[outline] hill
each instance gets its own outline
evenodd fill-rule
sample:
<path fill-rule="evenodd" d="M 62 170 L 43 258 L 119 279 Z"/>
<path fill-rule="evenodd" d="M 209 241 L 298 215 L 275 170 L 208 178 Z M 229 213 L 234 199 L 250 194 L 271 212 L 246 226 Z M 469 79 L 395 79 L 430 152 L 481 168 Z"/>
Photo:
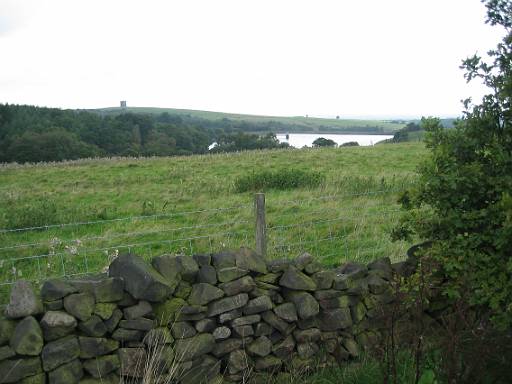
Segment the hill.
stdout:
<path fill-rule="evenodd" d="M 395 132 L 393 138 L 387 139 L 379 142 L 378 144 L 390 144 L 404 142 L 419 142 L 423 141 L 426 132 L 421 126 L 421 120 L 415 120 L 408 122 L 408 124 L 399 130 Z M 450 129 L 454 127 L 456 122 L 459 119 L 453 118 L 440 119 L 441 125 L 446 129 Z"/>
<path fill-rule="evenodd" d="M 127 112 L 144 114 L 157 115 L 164 113 L 174 116 L 178 116 L 186 121 L 197 122 L 215 122 L 221 124 L 232 123 L 244 126 L 245 124 L 248 131 L 257 131 L 266 132 L 271 131 L 277 133 L 295 132 L 326 133 L 354 133 L 391 134 L 404 126 L 407 122 L 399 121 L 375 120 L 343 119 L 333 119 L 299 116 L 286 117 L 278 116 L 267 116 L 240 114 L 183 109 L 163 108 L 141 107 L 129 107 L 125 108 L 114 107 L 88 110 L 104 115 L 116 115 Z"/>
<path fill-rule="evenodd" d="M 162 113 L 158 115 L 128 112 L 103 116 L 89 111 L 66 110 L 23 105 L 0 104 L 0 162 L 16 162 L 20 163 L 44 161 L 57 161 L 96 157 L 121 156 L 166 156 L 208 153 L 209 147 L 214 141 L 224 143 L 215 151 L 273 148 L 282 146 L 274 136 L 268 132 L 262 136 L 245 133 L 245 130 L 260 130 L 265 127 L 243 124 L 231 124 L 227 120 L 216 124 L 206 120 L 190 122 L 178 116 Z"/>
<path fill-rule="evenodd" d="M 214 142 L 221 144 L 214 150 L 225 152 L 240 150 L 274 148 L 285 146 L 276 139 L 275 133 L 282 132 L 371 133 L 376 134 L 393 132 L 404 125 L 398 122 L 325 119 L 298 117 L 277 117 L 225 114 L 212 112 L 146 108 L 118 108 L 94 110 L 67 110 L 21 105 L 0 104 L 0 162 L 19 162 L 58 161 L 94 157 L 121 156 L 165 156 L 184 155 L 208 153 L 210 145 Z"/>

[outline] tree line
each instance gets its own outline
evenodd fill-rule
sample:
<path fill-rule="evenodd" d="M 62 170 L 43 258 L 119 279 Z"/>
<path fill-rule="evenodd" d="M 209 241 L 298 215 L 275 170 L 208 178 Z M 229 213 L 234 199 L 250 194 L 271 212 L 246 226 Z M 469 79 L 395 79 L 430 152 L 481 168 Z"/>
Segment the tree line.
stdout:
<path fill-rule="evenodd" d="M 222 119 L 214 122 L 200 119 L 188 119 L 164 112 L 158 115 L 127 113 L 104 116 L 90 111 L 68 110 L 21 105 L 0 104 L 0 162 L 29 162 L 69 160 L 92 157 L 117 156 L 169 156 L 208 153 L 211 142 L 219 142 L 214 152 L 281 147 L 274 134 L 270 133 L 262 137 L 258 135 L 242 133 L 247 130 L 257 131 L 257 124 L 244 122 L 236 123 Z M 259 131 L 265 131 L 269 128 L 261 126 Z"/>

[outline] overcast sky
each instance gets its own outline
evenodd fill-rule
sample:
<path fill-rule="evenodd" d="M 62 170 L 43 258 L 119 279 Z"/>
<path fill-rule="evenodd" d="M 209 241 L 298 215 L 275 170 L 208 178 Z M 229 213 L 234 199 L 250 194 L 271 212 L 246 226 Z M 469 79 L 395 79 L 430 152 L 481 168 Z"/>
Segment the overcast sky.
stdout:
<path fill-rule="evenodd" d="M 461 113 L 461 98 L 482 95 L 483 87 L 467 85 L 459 68 L 462 59 L 477 52 L 483 54 L 497 44 L 501 36 L 500 30 L 484 24 L 485 8 L 478 0 L 307 0 L 197 0 L 135 1 L 119 0 L 0 0 L 0 102 L 68 108 L 89 108 L 117 106 L 120 100 L 127 100 L 129 106 L 153 106 L 274 115 L 299 115 L 361 117 L 419 116 L 424 115 L 453 116 Z"/>

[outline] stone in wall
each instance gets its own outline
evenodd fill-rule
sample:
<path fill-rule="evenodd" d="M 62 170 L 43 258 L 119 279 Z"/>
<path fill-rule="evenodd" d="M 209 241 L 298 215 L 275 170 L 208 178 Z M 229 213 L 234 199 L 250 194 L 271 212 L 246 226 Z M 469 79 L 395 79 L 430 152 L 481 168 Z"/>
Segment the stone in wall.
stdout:
<path fill-rule="evenodd" d="M 269 372 L 288 371 L 338 363 L 359 356 L 361 349 L 371 344 L 377 335 L 379 309 L 394 300 L 391 284 L 396 268 L 386 259 L 377 260 L 367 265 L 348 263 L 332 269 L 324 269 L 312 255 L 305 253 L 296 258 L 266 261 L 251 249 L 243 248 L 239 250 L 190 256 L 176 255 L 162 255 L 147 263 L 133 254 L 120 255 L 112 263 L 107 274 L 93 275 L 70 279 L 54 279 L 44 282 L 39 292 L 28 282 L 19 281 L 13 287 L 4 318 L 0 318 L 0 377 L 7 383 L 118 383 L 121 377 L 136 379 L 148 374 L 146 368 L 161 376 L 172 375 L 175 382 L 188 383 L 232 381 L 241 381 L 250 373 L 257 375 Z"/>

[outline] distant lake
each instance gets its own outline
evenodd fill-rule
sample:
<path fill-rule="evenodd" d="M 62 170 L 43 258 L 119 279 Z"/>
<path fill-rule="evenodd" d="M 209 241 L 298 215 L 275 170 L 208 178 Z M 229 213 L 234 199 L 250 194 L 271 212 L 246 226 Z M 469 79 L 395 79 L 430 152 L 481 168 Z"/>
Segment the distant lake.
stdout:
<path fill-rule="evenodd" d="M 286 134 L 276 134 L 277 138 L 281 143 L 286 142 L 292 146 L 297 148 L 301 148 L 305 146 L 311 147 L 314 140 L 321 137 L 332 140 L 339 145 L 344 143 L 353 141 L 358 142 L 360 146 L 370 146 L 376 144 L 376 143 L 393 137 L 392 135 L 373 135 L 369 134 L 367 135 L 329 134 L 302 134 L 290 133 L 288 141 L 286 138 Z"/>

